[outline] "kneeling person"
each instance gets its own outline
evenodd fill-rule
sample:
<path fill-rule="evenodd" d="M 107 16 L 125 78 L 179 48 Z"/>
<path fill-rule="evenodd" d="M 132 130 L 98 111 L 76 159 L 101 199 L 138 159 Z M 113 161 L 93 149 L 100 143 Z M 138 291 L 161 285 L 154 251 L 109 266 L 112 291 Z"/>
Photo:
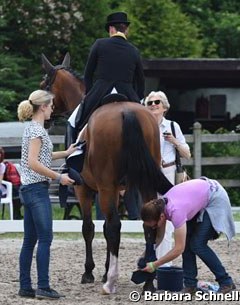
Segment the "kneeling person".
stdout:
<path fill-rule="evenodd" d="M 153 200 L 145 204 L 142 209 L 141 214 L 144 225 L 155 228 L 159 231 L 159 241 L 164 236 L 166 221 L 170 220 L 174 227 L 174 234 L 175 244 L 174 248 L 161 258 L 153 262 L 148 263 L 142 271 L 153 272 L 160 266 L 176 258 L 182 254 L 183 261 L 184 291 L 182 292 L 195 293 L 197 286 L 197 267 L 196 256 L 198 256 L 208 267 L 215 277 L 220 286 L 219 292 L 226 293 L 231 291 L 236 288 L 231 277 L 229 276 L 217 255 L 208 245 L 208 241 L 217 238 L 220 233 L 224 233 L 230 241 L 235 234 L 235 229 L 231 209 L 230 201 L 226 191 L 216 180 L 212 180 L 202 176 L 200 179 L 195 179 L 176 185 L 171 189 L 160 199 Z"/>

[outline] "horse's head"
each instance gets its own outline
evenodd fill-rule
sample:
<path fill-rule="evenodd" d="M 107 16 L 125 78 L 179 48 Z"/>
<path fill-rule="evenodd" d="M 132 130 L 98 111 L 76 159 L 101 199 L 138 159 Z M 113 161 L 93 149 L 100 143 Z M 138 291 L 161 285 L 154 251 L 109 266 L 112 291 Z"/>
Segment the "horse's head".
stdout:
<path fill-rule="evenodd" d="M 54 102 L 54 109 L 53 116 L 65 115 L 71 112 L 79 103 L 83 99 L 85 88 L 83 81 L 77 75 L 77 74 L 70 69 L 70 54 L 67 52 L 64 58 L 62 64 L 53 66 L 43 53 L 42 56 L 42 66 L 46 73 L 43 78 L 42 82 L 40 84 L 40 88 L 46 90 L 51 91 L 55 95 Z"/>

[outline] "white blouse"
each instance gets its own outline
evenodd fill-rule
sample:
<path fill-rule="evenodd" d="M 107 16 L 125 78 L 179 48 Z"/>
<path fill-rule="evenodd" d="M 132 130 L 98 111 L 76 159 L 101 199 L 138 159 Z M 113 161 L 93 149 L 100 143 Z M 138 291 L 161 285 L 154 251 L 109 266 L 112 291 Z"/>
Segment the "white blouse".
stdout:
<path fill-rule="evenodd" d="M 163 117 L 161 124 L 159 124 L 160 138 L 161 153 L 162 161 L 165 163 L 170 163 L 174 161 L 175 161 L 176 155 L 176 149 L 174 145 L 168 141 L 165 140 L 163 134 L 164 132 L 168 132 L 172 133 L 171 126 L 171 121 Z M 185 146 L 188 149 L 190 149 L 188 143 L 187 145 L 186 140 L 184 136 L 178 123 L 174 121 L 175 132 L 176 134 L 176 138 L 181 146 Z"/>
<path fill-rule="evenodd" d="M 53 145 L 47 132 L 42 126 L 41 124 L 35 121 L 31 121 L 24 131 L 22 140 L 21 163 L 21 183 L 24 185 L 45 181 L 49 181 L 50 179 L 48 177 L 41 175 L 30 168 L 28 164 L 28 159 L 30 140 L 36 138 L 40 138 L 42 142 L 38 159 L 40 163 L 49 168 L 50 168 L 51 164 L 52 158 Z"/>

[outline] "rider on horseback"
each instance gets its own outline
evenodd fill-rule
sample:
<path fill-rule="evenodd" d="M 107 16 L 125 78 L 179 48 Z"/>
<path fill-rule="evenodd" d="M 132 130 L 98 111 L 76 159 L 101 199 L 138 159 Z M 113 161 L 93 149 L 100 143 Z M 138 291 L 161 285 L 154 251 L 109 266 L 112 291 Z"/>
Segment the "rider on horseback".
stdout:
<path fill-rule="evenodd" d="M 74 126 L 79 132 L 84 127 L 93 111 L 101 105 L 103 97 L 113 92 L 125 95 L 127 100 L 137 102 L 139 103 L 144 96 L 144 76 L 143 69 L 139 52 L 136 47 L 131 44 L 127 41 L 128 27 L 130 23 L 127 19 L 127 14 L 123 12 L 118 12 L 108 15 L 105 28 L 109 33 L 110 38 L 97 39 L 91 48 L 87 63 L 85 69 L 84 78 L 86 89 L 86 95 L 77 112 Z"/>
<path fill-rule="evenodd" d="M 67 166 L 81 172 L 84 159 L 85 143 L 81 143 L 79 133 L 87 123 L 90 116 L 98 107 L 111 101 L 131 101 L 139 103 L 144 96 L 144 90 L 145 86 L 143 69 L 139 52 L 136 47 L 127 41 L 128 27 L 130 23 L 127 18 L 127 14 L 123 12 L 117 12 L 109 15 L 106 23 L 105 28 L 109 33 L 110 38 L 97 39 L 91 49 L 85 69 L 84 78 L 86 89 L 86 95 L 83 102 L 75 109 L 69 119 L 69 123 L 67 127 L 67 145 L 74 142 L 80 144 L 79 149 L 79 154 L 71 156 L 66 160 Z"/>

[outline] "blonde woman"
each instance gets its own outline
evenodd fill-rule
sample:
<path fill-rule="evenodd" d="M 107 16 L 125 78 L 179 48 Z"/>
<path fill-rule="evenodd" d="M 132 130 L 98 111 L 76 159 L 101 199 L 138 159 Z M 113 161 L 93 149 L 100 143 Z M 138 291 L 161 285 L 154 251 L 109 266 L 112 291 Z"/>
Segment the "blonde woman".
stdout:
<path fill-rule="evenodd" d="M 175 184 L 175 176 L 176 166 L 175 162 L 176 156 L 176 149 L 178 150 L 181 157 L 188 159 L 192 156 L 191 155 L 189 147 L 178 123 L 174 122 L 176 137 L 173 136 L 171 128 L 171 121 L 166 119 L 165 116 L 170 107 L 168 99 L 164 92 L 160 91 L 152 91 L 145 99 L 145 106 L 152 112 L 156 119 L 158 123 L 160 133 L 161 153 L 161 159 L 162 157 L 161 165 L 162 171 L 164 174 L 173 185 Z M 167 221 L 166 229 L 164 238 L 160 244 L 156 246 L 156 255 L 158 259 L 166 254 L 171 249 L 172 245 L 172 239 L 173 227 L 171 223 Z M 172 262 L 169 262 L 163 266 L 170 266 Z"/>
<path fill-rule="evenodd" d="M 20 195 L 24 205 L 24 238 L 20 256 L 20 289 L 18 294 L 22 297 L 56 299 L 60 298 L 62 295 L 50 288 L 49 281 L 50 248 L 53 237 L 52 224 L 52 210 L 48 192 L 50 180 L 56 180 L 63 185 L 71 185 L 75 182 L 66 174 L 60 174 L 52 170 L 50 167 L 52 159 L 65 158 L 77 149 L 72 145 L 65 151 L 53 152 L 53 146 L 48 134 L 44 127 L 44 121 L 49 119 L 53 110 L 53 100 L 54 96 L 49 92 L 42 90 L 37 90 L 32 92 L 27 100 L 21 102 L 18 107 L 18 117 L 20 121 L 31 120 L 25 129 L 22 140 L 21 167 L 21 179 L 22 185 L 20 189 Z M 31 275 L 31 267 L 34 248 L 38 241 L 38 245 L 36 257 L 37 271 L 37 287 L 36 291 L 32 288 Z"/>

